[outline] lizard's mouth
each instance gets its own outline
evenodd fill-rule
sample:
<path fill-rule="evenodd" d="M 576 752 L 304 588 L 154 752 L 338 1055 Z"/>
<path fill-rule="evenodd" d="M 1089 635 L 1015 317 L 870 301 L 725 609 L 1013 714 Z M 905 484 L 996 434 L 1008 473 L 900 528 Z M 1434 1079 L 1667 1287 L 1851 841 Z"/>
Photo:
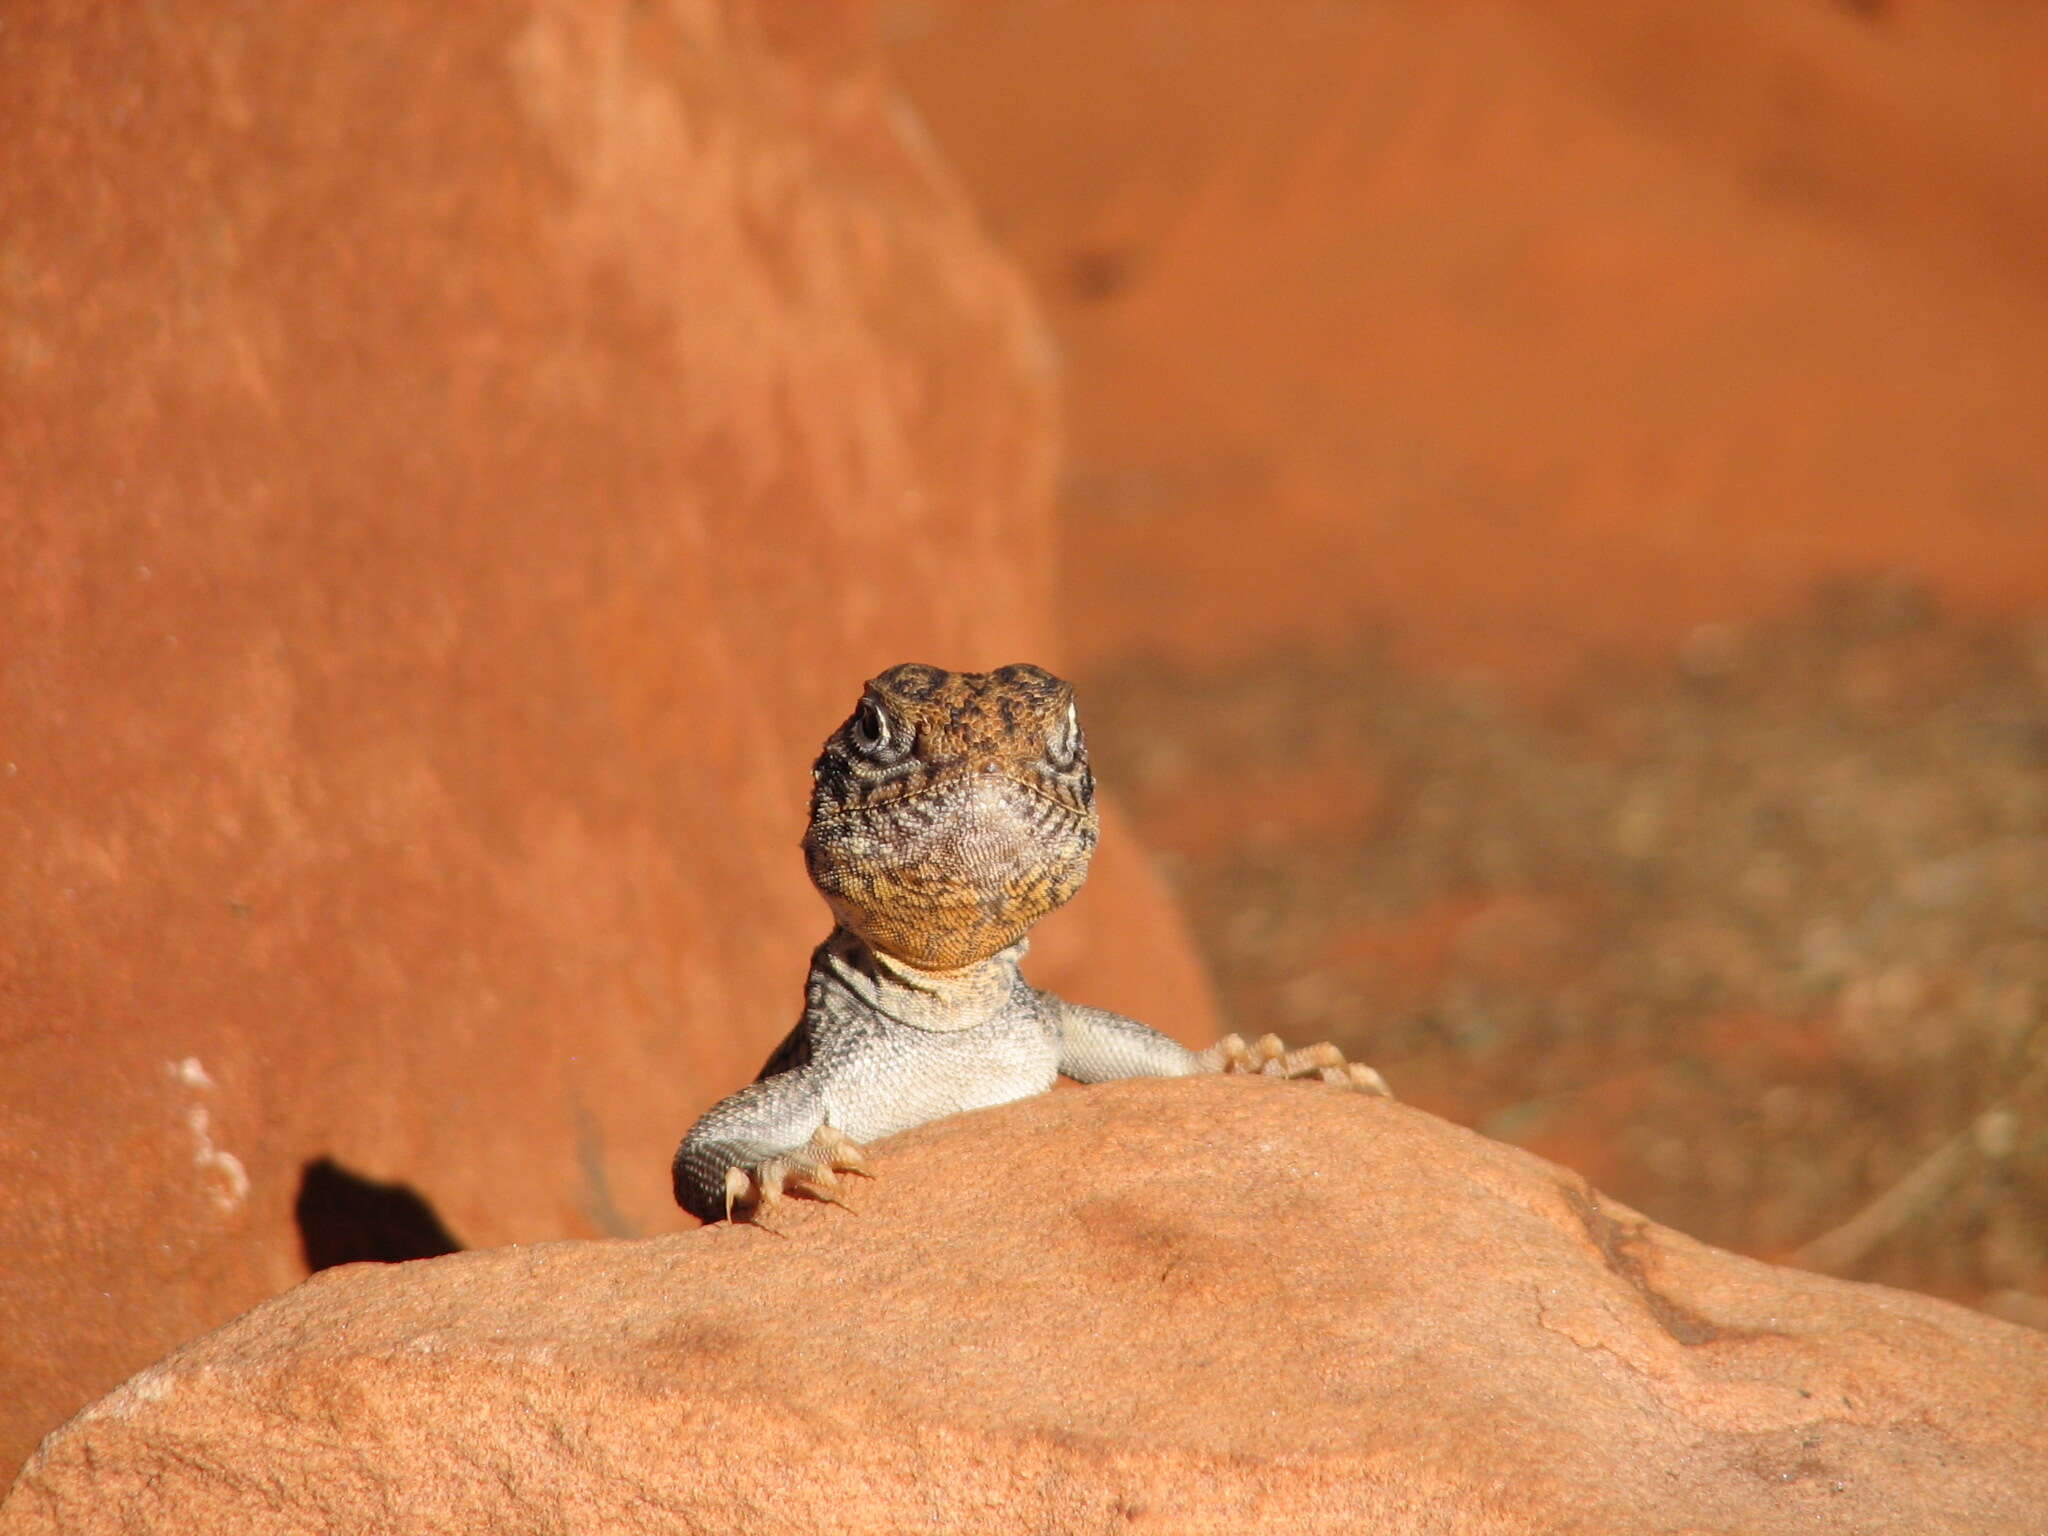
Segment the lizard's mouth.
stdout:
<path fill-rule="evenodd" d="M 1092 808 L 1079 811 L 1003 774 L 982 773 L 813 822 L 804 841 L 811 877 L 842 923 L 884 951 L 927 968 L 951 969 L 983 959 L 1015 942 L 1033 922 L 1069 899 L 1084 880 L 1097 835 Z"/>
<path fill-rule="evenodd" d="M 936 781 L 918 780 L 898 788 L 885 784 L 870 789 L 862 803 L 824 812 L 813 808 L 811 829 L 851 822 L 867 823 L 897 807 L 906 807 L 916 802 L 957 800 L 966 791 L 977 788 L 987 790 L 995 779 L 1010 790 L 1036 798 L 1061 811 L 1085 820 L 1093 820 L 1092 794 L 1078 795 L 1047 783 L 1043 778 L 990 763 L 975 774 L 950 776 Z"/>

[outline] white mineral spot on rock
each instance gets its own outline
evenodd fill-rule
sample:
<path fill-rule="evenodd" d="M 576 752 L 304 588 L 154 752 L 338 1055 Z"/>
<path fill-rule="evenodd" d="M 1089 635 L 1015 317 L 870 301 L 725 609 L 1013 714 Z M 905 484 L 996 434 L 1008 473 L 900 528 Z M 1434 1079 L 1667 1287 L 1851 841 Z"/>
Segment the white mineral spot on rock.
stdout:
<path fill-rule="evenodd" d="M 245 1165 L 235 1154 L 217 1146 L 212 1138 L 210 1111 L 205 1105 L 193 1104 L 186 1107 L 184 1119 L 194 1145 L 194 1163 L 209 1180 L 209 1199 L 225 1215 L 242 1207 L 251 1186 Z M 199 1058 L 189 1056 L 166 1064 L 173 1081 L 198 1091 L 211 1091 L 216 1085 Z"/>
<path fill-rule="evenodd" d="M 210 1090 L 216 1085 L 198 1057 L 189 1056 L 170 1063 L 167 1068 L 173 1080 L 197 1089 Z"/>

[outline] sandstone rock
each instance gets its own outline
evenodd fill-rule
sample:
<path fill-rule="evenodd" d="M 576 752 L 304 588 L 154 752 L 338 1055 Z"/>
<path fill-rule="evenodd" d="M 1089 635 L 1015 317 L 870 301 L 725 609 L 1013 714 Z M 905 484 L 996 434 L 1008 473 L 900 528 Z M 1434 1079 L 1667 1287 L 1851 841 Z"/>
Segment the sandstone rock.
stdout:
<path fill-rule="evenodd" d="M 857 1212 L 812 1205 L 788 1214 L 782 1235 L 723 1225 L 649 1241 L 526 1246 L 323 1274 L 139 1375 L 51 1437 L 0 1510 L 7 1536 L 112 1532 L 1142 1530 L 1457 1532 L 2034 1532 L 2048 1506 L 2048 1339 L 1936 1300 L 1769 1267 L 1704 1247 L 1600 1198 L 1571 1174 L 1406 1107 L 1301 1084 L 1202 1079 L 1136 1082 L 1052 1095 L 935 1124 L 881 1145 Z"/>
<path fill-rule="evenodd" d="M 963 667 L 1060 658 L 1051 616 L 1053 400 L 1046 344 L 1024 296 L 875 68 L 864 11 L 760 4 L 185 4 L 162 14 L 52 0 L 0 27 L 0 906 L 0 1468 L 92 1395 L 336 1255 L 335 1231 L 295 1231 L 294 1211 L 372 1234 L 367 1252 L 661 1229 L 673 1221 L 666 1162 L 693 1113 L 752 1073 L 798 1012 L 804 957 L 827 927 L 798 855 L 809 759 L 866 674 L 911 656 Z M 1119 839 L 1073 921 L 1063 991 L 1199 1026 L 1200 982 L 1160 897 Z"/>

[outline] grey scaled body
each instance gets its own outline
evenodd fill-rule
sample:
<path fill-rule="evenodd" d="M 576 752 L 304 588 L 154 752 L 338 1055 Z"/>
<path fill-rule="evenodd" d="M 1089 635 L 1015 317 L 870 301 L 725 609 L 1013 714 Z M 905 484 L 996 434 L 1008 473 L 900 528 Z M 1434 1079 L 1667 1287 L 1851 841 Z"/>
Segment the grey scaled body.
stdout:
<path fill-rule="evenodd" d="M 1059 1074 L 1087 1083 L 1132 1076 L 1181 1076 L 1204 1070 L 1198 1054 L 1127 1016 L 1072 1004 L 1028 984 L 1018 966 L 1029 944 L 1022 940 L 991 959 L 966 998 L 877 954 L 843 929 L 814 952 L 804 1015 L 754 1083 L 720 1102 L 689 1131 L 677 1154 L 675 1179 L 679 1201 L 708 1221 L 724 1215 L 727 1170 L 753 1168 L 804 1147 L 828 1124 L 860 1144 L 946 1116 L 1046 1092 Z"/>

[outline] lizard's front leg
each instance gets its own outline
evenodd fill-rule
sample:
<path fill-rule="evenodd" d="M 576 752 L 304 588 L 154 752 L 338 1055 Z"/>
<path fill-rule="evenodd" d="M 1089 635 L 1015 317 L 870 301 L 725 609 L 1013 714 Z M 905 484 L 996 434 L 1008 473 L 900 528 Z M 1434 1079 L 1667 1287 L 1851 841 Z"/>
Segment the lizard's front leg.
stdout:
<path fill-rule="evenodd" d="M 809 1082 L 809 1071 L 797 1068 L 749 1085 L 714 1106 L 688 1131 L 675 1156 L 672 1172 L 677 1202 L 705 1222 L 731 1218 L 736 1207 L 757 1215 L 773 1210 L 787 1190 L 837 1202 L 843 1172 L 868 1172 L 861 1147 L 826 1121 L 824 1104 Z"/>
<path fill-rule="evenodd" d="M 1182 1076 L 1209 1072 L 1250 1073 L 1288 1078 L 1317 1077 L 1323 1082 L 1392 1097 L 1381 1075 L 1369 1066 L 1347 1061 L 1340 1049 L 1327 1042 L 1292 1050 L 1270 1033 L 1249 1046 L 1239 1035 L 1228 1035 L 1203 1052 L 1194 1052 L 1138 1021 L 1103 1010 L 1054 999 L 1060 1011 L 1061 1041 L 1059 1071 L 1083 1083 L 1139 1076 Z"/>

